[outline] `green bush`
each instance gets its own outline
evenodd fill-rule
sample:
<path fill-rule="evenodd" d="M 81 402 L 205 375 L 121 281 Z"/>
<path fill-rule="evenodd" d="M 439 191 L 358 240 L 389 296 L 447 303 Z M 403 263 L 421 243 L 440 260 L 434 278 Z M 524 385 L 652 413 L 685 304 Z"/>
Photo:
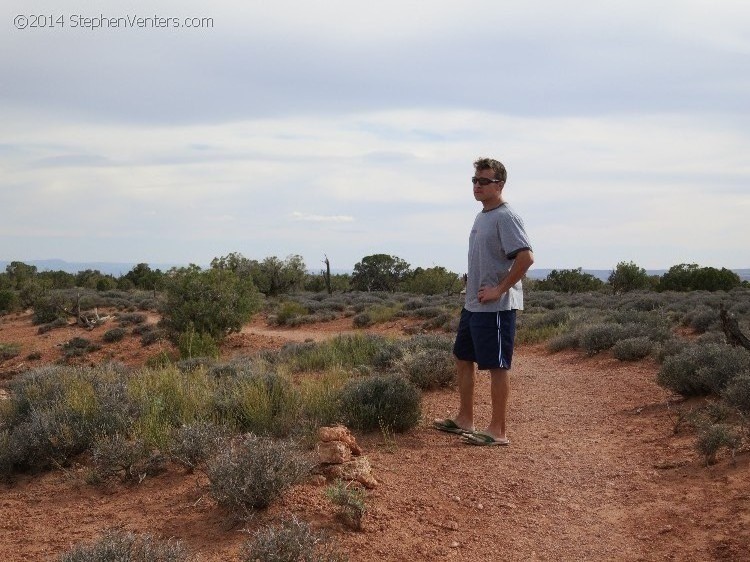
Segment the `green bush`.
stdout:
<path fill-rule="evenodd" d="M 279 524 L 262 527 L 255 532 L 252 539 L 245 542 L 241 550 L 240 562 L 342 562 L 346 559 L 337 553 L 327 537 L 323 534 L 314 532 L 309 525 L 293 516 L 283 518 Z"/>
<path fill-rule="evenodd" d="M 421 415 L 421 395 L 418 388 L 400 375 L 377 375 L 371 377 L 352 379 L 345 384 L 340 394 L 341 410 L 347 425 L 355 429 L 370 431 L 380 428 L 382 424 L 398 432 L 406 431 L 418 423 Z"/>
<path fill-rule="evenodd" d="M 72 305 L 71 301 L 60 293 L 56 292 L 40 296 L 34 300 L 32 307 L 33 309 L 32 324 L 37 325 L 51 323 L 57 320 L 66 318 L 68 316 L 64 309 L 71 309 Z"/>
<path fill-rule="evenodd" d="M 407 354 L 400 362 L 400 370 L 414 385 L 423 390 L 429 390 L 453 386 L 456 381 L 456 374 L 455 363 L 452 352 L 445 350 L 424 350 L 419 352 Z"/>
<path fill-rule="evenodd" d="M 20 300 L 16 291 L 9 289 L 0 290 L 0 315 L 16 311 L 20 308 Z"/>
<path fill-rule="evenodd" d="M 125 336 L 127 332 L 124 328 L 118 327 L 106 331 L 103 336 L 103 341 L 110 343 L 121 341 Z"/>
<path fill-rule="evenodd" d="M 722 394 L 726 401 L 746 415 L 750 415 L 750 372 L 743 372 L 732 379 L 724 390 Z"/>
<path fill-rule="evenodd" d="M 657 383 L 684 396 L 706 395 L 712 393 L 720 393 L 734 377 L 745 371 L 750 371 L 750 353 L 741 348 L 735 348 L 727 345 L 711 343 L 713 344 L 698 344 L 686 346 L 683 350 L 673 355 L 666 357 L 657 376 Z"/>
<path fill-rule="evenodd" d="M 648 356 L 651 352 L 653 344 L 649 338 L 641 335 L 640 337 L 630 338 L 618 341 L 612 348 L 613 356 L 620 361 L 635 361 Z"/>
<path fill-rule="evenodd" d="M 703 454 L 707 465 L 715 463 L 718 452 L 723 448 L 727 448 L 732 456 L 741 443 L 741 437 L 732 427 L 726 424 L 709 424 L 699 429 L 696 445 L 698 451 Z"/>
<path fill-rule="evenodd" d="M 199 357 L 218 358 L 220 354 L 216 340 L 209 333 L 200 333 L 196 332 L 192 325 L 189 325 L 186 331 L 181 333 L 177 337 L 177 345 L 181 358 L 186 359 Z"/>
<path fill-rule="evenodd" d="M 334 483 L 327 487 L 326 492 L 327 497 L 336 505 L 340 507 L 339 516 L 348 527 L 357 530 L 361 530 L 364 517 L 367 511 L 365 490 L 359 485 L 350 483 L 346 483 L 338 478 Z"/>
<path fill-rule="evenodd" d="M 260 307 L 260 297 L 250 277 L 239 274 L 230 269 L 214 268 L 204 271 L 197 266 L 193 265 L 187 268 L 173 269 L 167 277 L 165 283 L 165 292 L 166 300 L 162 307 L 164 326 L 174 339 L 192 327 L 197 333 L 209 335 L 219 342 L 229 333 L 238 332 Z"/>
<path fill-rule="evenodd" d="M 148 534 L 137 534 L 115 529 L 106 530 L 100 539 L 89 545 L 79 545 L 57 558 L 58 562 L 183 562 L 191 559 L 187 550 L 180 541 L 158 539 Z"/>
<path fill-rule="evenodd" d="M 622 336 L 623 331 L 620 324 L 612 323 L 600 323 L 582 329 L 580 335 L 580 347 L 590 356 L 609 349 L 613 347 Z"/>
<path fill-rule="evenodd" d="M 266 373 L 219 380 L 223 381 L 217 388 L 214 400 L 219 414 L 230 423 L 242 430 L 260 434 L 267 434 L 279 436 L 287 435 L 298 425 L 301 402 L 299 392 L 289 380 L 276 373 Z"/>
<path fill-rule="evenodd" d="M 207 471 L 212 497 L 221 505 L 227 508 L 235 515 L 242 517 L 252 516 L 252 510 L 266 508 L 288 488 L 308 476 L 312 465 L 292 442 L 246 434 L 241 438 L 229 442 L 224 450 L 208 462 Z"/>
<path fill-rule="evenodd" d="M 293 325 L 295 319 L 296 319 L 309 314 L 309 310 L 301 304 L 295 301 L 287 301 L 282 303 L 276 315 L 276 323 L 279 325 Z"/>
<path fill-rule="evenodd" d="M 572 330 L 560 334 L 550 339 L 547 343 L 547 349 L 552 352 L 556 353 L 565 349 L 576 349 L 579 345 L 579 335 L 577 331 Z"/>
<path fill-rule="evenodd" d="M 352 321 L 354 328 L 365 328 L 373 325 L 375 322 L 369 312 L 361 312 L 353 317 Z"/>
<path fill-rule="evenodd" d="M 8 405 L 4 408 L 0 426 L 6 428 L 6 457 L 11 459 L 14 469 L 42 469 L 54 464 L 64 464 L 73 456 L 87 449 L 99 435 L 127 431 L 132 423 L 133 408 L 126 391 L 124 371 L 116 365 L 105 365 L 93 370 L 56 367 L 44 367 L 27 372 L 11 382 L 11 398 Z"/>
<path fill-rule="evenodd" d="M 19 355 L 21 347 L 20 344 L 14 343 L 0 343 L 0 361 L 2 361 L 13 358 Z"/>

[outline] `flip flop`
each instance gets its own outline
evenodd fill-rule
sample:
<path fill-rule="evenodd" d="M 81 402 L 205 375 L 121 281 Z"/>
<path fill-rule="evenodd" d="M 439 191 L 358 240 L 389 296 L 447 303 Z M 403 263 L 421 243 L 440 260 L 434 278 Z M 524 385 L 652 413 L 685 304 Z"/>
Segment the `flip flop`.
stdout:
<path fill-rule="evenodd" d="M 437 419 L 433 421 L 433 428 L 444 432 L 461 435 L 466 435 L 471 434 L 473 430 L 469 430 L 462 428 L 456 424 L 454 420 L 448 418 L 446 419 Z"/>
<path fill-rule="evenodd" d="M 464 435 L 462 441 L 468 444 L 480 446 L 506 446 L 510 444 L 509 439 L 498 439 L 485 432 L 476 432 Z"/>

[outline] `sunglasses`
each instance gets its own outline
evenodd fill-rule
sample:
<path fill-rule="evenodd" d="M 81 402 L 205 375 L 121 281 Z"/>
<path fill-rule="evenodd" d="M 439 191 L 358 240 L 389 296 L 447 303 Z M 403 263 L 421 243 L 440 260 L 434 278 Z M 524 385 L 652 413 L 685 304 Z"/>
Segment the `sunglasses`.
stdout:
<path fill-rule="evenodd" d="M 477 183 L 481 186 L 486 186 L 493 183 L 501 183 L 502 181 L 503 180 L 492 179 L 475 176 L 471 178 L 472 184 L 472 185 Z"/>

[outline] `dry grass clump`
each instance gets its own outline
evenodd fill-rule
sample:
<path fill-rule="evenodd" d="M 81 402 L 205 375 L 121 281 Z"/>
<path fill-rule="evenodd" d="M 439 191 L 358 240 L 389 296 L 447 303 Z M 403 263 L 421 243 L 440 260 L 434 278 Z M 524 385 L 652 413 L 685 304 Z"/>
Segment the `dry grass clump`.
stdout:
<path fill-rule="evenodd" d="M 251 539 L 244 543 L 240 555 L 240 562 L 343 562 L 347 559 L 337 552 L 328 537 L 321 533 L 316 532 L 305 522 L 298 519 L 294 515 L 282 518 L 278 525 L 268 525 L 257 530 Z"/>
<path fill-rule="evenodd" d="M 70 550 L 57 558 L 58 562 L 186 562 L 193 559 L 180 541 L 159 539 L 149 534 L 137 534 L 117 529 L 106 530 L 98 540 L 91 544 L 75 546 Z"/>
<path fill-rule="evenodd" d="M 223 450 L 208 462 L 207 469 L 212 497 L 221 505 L 229 509 L 232 514 L 244 518 L 252 516 L 252 510 L 266 508 L 289 487 L 301 481 L 310 474 L 312 463 L 293 442 L 247 434 L 237 439 L 229 440 Z"/>

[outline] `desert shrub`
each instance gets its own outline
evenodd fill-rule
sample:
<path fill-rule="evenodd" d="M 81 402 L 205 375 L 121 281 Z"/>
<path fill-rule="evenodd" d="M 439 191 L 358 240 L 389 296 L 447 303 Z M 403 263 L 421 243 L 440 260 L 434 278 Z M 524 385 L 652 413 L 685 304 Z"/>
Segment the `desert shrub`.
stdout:
<path fill-rule="evenodd" d="M 12 397 L 8 409 L 2 420 L 8 431 L 8 450 L 12 452 L 13 464 L 19 469 L 27 468 L 42 469 L 54 464 L 64 464 L 73 456 L 87 449 L 99 435 L 121 432 L 127 432 L 132 423 L 133 406 L 127 395 L 123 370 L 115 365 L 105 365 L 95 369 L 74 369 L 58 367 L 45 367 L 27 372 L 11 382 Z"/>
<path fill-rule="evenodd" d="M 57 562 L 183 562 L 191 559 L 187 550 L 180 541 L 159 539 L 147 534 L 137 534 L 115 529 L 111 529 L 104 532 L 102 536 L 95 542 L 89 545 L 77 545 L 59 557 Z"/>
<path fill-rule="evenodd" d="M 21 347 L 19 343 L 0 343 L 0 361 L 2 361 L 13 358 L 19 355 Z"/>
<path fill-rule="evenodd" d="M 655 355 L 658 361 L 662 363 L 666 360 L 667 357 L 678 354 L 690 344 L 683 339 L 676 337 L 672 337 L 654 346 Z"/>
<path fill-rule="evenodd" d="M 414 385 L 423 390 L 428 390 L 453 386 L 456 379 L 455 363 L 451 352 L 444 350 L 426 350 L 405 355 L 399 363 L 400 370 Z"/>
<path fill-rule="evenodd" d="M 367 334 L 341 335 L 327 341 L 318 343 L 288 344 L 278 353 L 278 360 L 284 362 L 293 372 L 310 371 L 322 371 L 335 368 L 351 368 L 371 364 L 373 358 L 386 338 L 377 335 Z"/>
<path fill-rule="evenodd" d="M 192 325 L 189 325 L 186 331 L 181 333 L 177 337 L 177 345 L 181 358 L 205 357 L 218 358 L 219 354 L 219 348 L 216 340 L 208 333 L 200 333 L 195 330 Z"/>
<path fill-rule="evenodd" d="M 166 331 L 155 327 L 151 327 L 147 330 L 140 331 L 141 339 L 141 345 L 145 347 L 153 344 L 163 340 L 166 336 Z"/>
<path fill-rule="evenodd" d="M 727 448 L 732 456 L 741 443 L 741 437 L 734 428 L 727 424 L 713 423 L 698 428 L 698 438 L 696 442 L 696 447 L 701 454 L 704 455 L 706 465 L 715 463 L 718 452 L 723 448 Z"/>
<path fill-rule="evenodd" d="M 377 370 L 382 371 L 387 371 L 394 367 L 397 363 L 404 355 L 404 348 L 400 343 L 394 340 L 383 340 L 383 344 L 376 352 L 372 358 L 371 361 L 372 366 Z"/>
<path fill-rule="evenodd" d="M 641 335 L 640 337 L 628 338 L 619 341 L 612 347 L 613 356 L 620 361 L 633 361 L 641 359 L 649 355 L 651 352 L 653 344 L 649 338 Z"/>
<path fill-rule="evenodd" d="M 289 441 L 260 437 L 251 434 L 247 434 L 238 439 L 230 441 L 225 449 L 208 462 L 207 469 L 211 495 L 220 504 L 236 515 L 242 517 L 250 516 L 253 509 L 265 509 L 288 488 L 304 479 L 311 471 L 311 462 L 304 457 L 295 444 Z"/>
<path fill-rule="evenodd" d="M 192 470 L 200 463 L 213 456 L 218 449 L 222 440 L 228 436 L 228 429 L 224 426 L 218 425 L 212 422 L 199 420 L 175 429 L 169 447 L 169 454 L 171 459 Z"/>
<path fill-rule="evenodd" d="M 40 325 L 37 331 L 38 334 L 43 334 L 48 332 L 54 329 L 67 326 L 69 324 L 65 318 L 60 317 L 48 323 Z"/>
<path fill-rule="evenodd" d="M 750 415 L 750 372 L 743 372 L 732 379 L 724 390 L 722 395 L 726 401 L 746 415 Z"/>
<path fill-rule="evenodd" d="M 398 432 L 406 431 L 418 423 L 421 413 L 421 395 L 419 389 L 400 375 L 376 375 L 371 377 L 352 379 L 345 384 L 341 391 L 340 400 L 342 414 L 348 426 L 365 431 L 371 431 L 377 429 L 383 424 Z"/>
<path fill-rule="evenodd" d="M 121 341 L 125 336 L 127 332 L 124 328 L 118 327 L 106 331 L 103 336 L 103 341 L 110 343 Z"/>
<path fill-rule="evenodd" d="M 276 323 L 279 325 L 292 325 L 294 319 L 304 316 L 309 314 L 309 310 L 304 306 L 298 302 L 294 301 L 287 301 L 282 303 L 276 314 Z"/>
<path fill-rule="evenodd" d="M 270 525 L 260 528 L 254 533 L 253 538 L 243 544 L 240 555 L 240 562 L 342 562 L 346 559 L 336 552 L 328 537 L 320 533 L 315 533 L 308 524 L 293 516 L 283 518 L 278 525 Z"/>
<path fill-rule="evenodd" d="M 372 326 L 375 322 L 369 312 L 362 312 L 355 315 L 352 320 L 353 326 L 356 328 L 363 328 L 367 327 Z"/>
<path fill-rule="evenodd" d="M 95 439 L 91 446 L 91 452 L 93 467 L 93 475 L 96 480 L 106 480 L 115 476 L 119 477 L 122 481 L 133 480 L 141 481 L 148 475 L 155 474 L 161 470 L 166 459 L 157 451 L 151 451 L 141 439 L 129 439 L 121 433 L 102 435 Z"/>
<path fill-rule="evenodd" d="M 194 357 L 183 359 L 181 359 L 174 364 L 181 372 L 186 373 L 196 371 L 200 369 L 208 371 L 216 366 L 217 362 L 214 358 L 202 356 Z"/>
<path fill-rule="evenodd" d="M 61 318 L 67 318 L 65 310 L 71 308 L 71 301 L 60 293 L 55 292 L 40 296 L 34 300 L 32 307 L 33 309 L 32 323 L 35 325 L 50 323 Z"/>
<path fill-rule="evenodd" d="M 344 371 L 334 370 L 319 376 L 303 378 L 300 382 L 301 408 L 301 423 L 306 425 L 311 431 L 317 431 L 318 427 L 332 425 L 341 421 L 341 414 L 339 406 L 339 400 L 341 389 L 349 377 Z M 306 427 L 302 427 L 303 432 Z"/>
<path fill-rule="evenodd" d="M 364 517 L 367 511 L 366 504 L 366 494 L 364 489 L 359 485 L 351 483 L 346 483 L 338 478 L 334 483 L 327 487 L 326 492 L 327 497 L 336 505 L 340 507 L 339 516 L 346 526 L 356 530 L 361 530 Z"/>
<path fill-rule="evenodd" d="M 174 428 L 202 419 L 208 419 L 213 414 L 213 384 L 201 371 L 183 373 L 173 366 L 155 370 L 144 370 L 128 381 L 128 393 L 138 412 L 133 428 L 135 435 L 143 440 L 148 446 L 163 449 L 167 448 Z"/>
<path fill-rule="evenodd" d="M 550 339 L 547 343 L 547 348 L 554 353 L 567 349 L 574 349 L 578 347 L 580 337 L 577 331 L 572 330 L 560 334 Z"/>
<path fill-rule="evenodd" d="M 64 357 L 78 357 L 97 350 L 101 347 L 85 338 L 79 337 L 75 337 L 61 345 Z"/>
<path fill-rule="evenodd" d="M 121 327 L 132 325 L 139 325 L 145 323 L 147 319 L 147 315 L 140 313 L 125 313 L 117 315 L 117 319 Z"/>
<path fill-rule="evenodd" d="M 257 434 L 287 435 L 297 425 L 301 404 L 299 392 L 289 380 L 276 373 L 264 373 L 225 380 L 217 389 L 215 396 L 218 411 L 222 417 L 243 431 L 250 431 Z"/>
<path fill-rule="evenodd" d="M 615 323 L 601 323 L 585 327 L 581 330 L 579 342 L 582 349 L 590 356 L 594 355 L 602 351 L 612 348 L 622 335 L 622 329 L 620 325 Z"/>
<path fill-rule="evenodd" d="M 691 327 L 696 333 L 703 333 L 707 331 L 713 326 L 717 326 L 719 322 L 719 314 L 717 309 L 708 306 L 702 305 L 686 313 L 682 320 L 683 325 Z"/>
<path fill-rule="evenodd" d="M 17 292 L 11 289 L 0 290 L 0 314 L 6 314 L 19 309 L 21 304 Z"/>
<path fill-rule="evenodd" d="M 164 326 L 174 339 L 186 331 L 191 325 L 196 333 L 207 334 L 219 342 L 229 333 L 238 332 L 260 307 L 260 296 L 249 276 L 240 275 L 229 269 L 214 268 L 204 271 L 194 265 L 189 267 L 172 270 L 165 280 L 165 289 L 166 301 L 162 308 Z"/>
<path fill-rule="evenodd" d="M 684 396 L 706 395 L 712 392 L 720 393 L 729 382 L 740 373 L 750 370 L 750 355 L 745 349 L 719 344 L 706 344 L 702 345 L 688 345 L 681 351 L 673 355 L 666 357 L 657 376 L 657 383 Z"/>

